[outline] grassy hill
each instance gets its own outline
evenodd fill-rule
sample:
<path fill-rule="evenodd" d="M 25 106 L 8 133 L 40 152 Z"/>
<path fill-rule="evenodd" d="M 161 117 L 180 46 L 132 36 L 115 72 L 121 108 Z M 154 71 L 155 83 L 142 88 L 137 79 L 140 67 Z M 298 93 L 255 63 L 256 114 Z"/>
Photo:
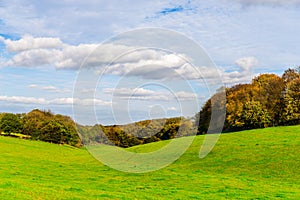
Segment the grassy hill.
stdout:
<path fill-rule="evenodd" d="M 103 165 L 96 160 L 84 149 L 80 149 L 67 146 L 62 146 L 36 141 L 30 141 L 0 136 L 0 199 L 200 199 L 226 199 L 230 198 L 239 199 L 300 199 L 300 157 L 299 153 L 300 145 L 300 126 L 289 126 L 239 132 L 221 135 L 220 139 L 211 153 L 203 159 L 198 158 L 199 150 L 204 136 L 197 136 L 194 142 L 189 149 L 181 158 L 171 165 L 161 170 L 143 174 L 130 174 L 117 171 Z M 129 151 L 144 152 L 154 150 L 166 144 L 169 141 L 163 141 L 130 148 Z"/>

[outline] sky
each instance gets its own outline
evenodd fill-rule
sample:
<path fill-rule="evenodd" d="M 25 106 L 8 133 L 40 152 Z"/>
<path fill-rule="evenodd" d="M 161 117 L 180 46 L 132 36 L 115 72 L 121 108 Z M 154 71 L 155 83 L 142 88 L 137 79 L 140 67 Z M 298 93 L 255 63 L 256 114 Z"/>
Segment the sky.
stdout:
<path fill-rule="evenodd" d="M 16 0 L 6 1 L 0 0 L 0 112 L 22 113 L 37 108 L 71 116 L 77 122 L 83 124 L 122 124 L 145 119 L 181 116 L 192 116 L 201 109 L 202 105 L 219 87 L 248 82 L 260 73 L 269 73 L 282 74 L 286 68 L 300 66 L 300 25 L 300 0 L 214 0 L 186 1 L 126 0 L 96 1 L 63 0 L 59 1 Z"/>

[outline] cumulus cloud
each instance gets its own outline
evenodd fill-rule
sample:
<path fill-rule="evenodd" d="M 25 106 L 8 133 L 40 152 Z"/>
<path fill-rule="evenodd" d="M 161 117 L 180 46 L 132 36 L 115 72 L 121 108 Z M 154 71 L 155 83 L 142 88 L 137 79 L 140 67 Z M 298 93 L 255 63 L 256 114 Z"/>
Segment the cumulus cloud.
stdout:
<path fill-rule="evenodd" d="M 50 50 L 48 49 L 33 49 L 29 50 L 23 51 L 14 55 L 12 59 L 8 60 L 5 64 L 5 65 L 12 66 L 34 67 L 46 65 L 49 65 L 56 61 L 60 59 L 62 55 L 60 51 L 55 49 Z"/>
<path fill-rule="evenodd" d="M 58 38 L 44 37 L 39 37 L 35 38 L 29 35 L 26 35 L 21 38 L 22 39 L 17 40 L 13 40 L 7 39 L 6 40 L 2 38 L 2 41 L 4 41 L 7 50 L 11 52 L 16 52 L 28 50 L 37 49 L 44 49 L 61 48 L 63 45 L 62 41 Z"/>
<path fill-rule="evenodd" d="M 256 67 L 258 66 L 258 60 L 254 57 L 243 57 L 245 58 L 240 58 L 234 62 L 244 71 L 248 71 L 251 70 Z"/>
<path fill-rule="evenodd" d="M 188 56 L 181 54 L 169 53 L 159 50 L 155 50 L 150 48 L 146 49 L 142 49 L 139 47 L 129 46 L 117 44 L 104 44 L 100 46 L 96 44 L 80 44 L 76 46 L 64 44 L 59 40 L 55 38 L 34 38 L 26 36 L 26 37 L 16 41 L 12 41 L 8 39 L 4 41 L 9 51 L 15 55 L 12 58 L 6 62 L 6 65 L 13 66 L 20 66 L 31 67 L 47 65 L 52 65 L 59 69 L 72 69 L 76 70 L 80 68 L 81 64 L 85 59 L 85 67 L 95 67 L 106 74 L 142 76 L 145 78 L 159 79 L 167 77 L 182 76 L 187 79 L 195 78 L 199 78 L 199 73 L 190 65 L 186 65 L 186 60 L 189 60 Z M 123 55 L 124 52 L 129 52 L 125 55 Z M 110 67 L 105 68 L 108 64 Z"/>
<path fill-rule="evenodd" d="M 201 79 L 219 81 L 221 76 L 237 81 L 245 76 L 246 72 L 257 65 L 258 61 L 253 57 L 247 57 L 238 59 L 236 63 L 242 70 L 229 73 L 211 67 L 203 66 L 193 66 L 191 58 L 184 54 L 172 53 L 151 48 L 144 48 L 113 43 L 103 44 L 99 46 L 98 44 L 87 44 L 71 45 L 63 43 L 57 38 L 34 38 L 29 36 L 26 36 L 14 42 L 9 39 L 2 39 L 6 45 L 6 48 L 14 54 L 11 58 L 4 63 L 9 66 L 37 67 L 38 66 L 53 66 L 57 69 L 68 69 L 77 70 L 81 67 L 89 68 L 93 68 L 97 70 L 99 74 L 111 74 L 119 76 L 139 76 L 145 79 L 165 79 L 169 80 L 178 79 L 184 80 Z M 47 89 L 54 91 L 54 88 Z M 83 60 L 85 64 L 82 66 Z"/>
<path fill-rule="evenodd" d="M 95 44 L 80 44 L 76 46 L 69 45 L 64 43 L 58 38 L 49 38 L 51 37 L 43 38 L 35 38 L 31 36 L 25 36 L 18 40 L 13 40 L 1 38 L 1 41 L 5 44 L 7 51 L 13 54 L 12 58 L 5 62 L 4 65 L 13 66 L 36 67 L 46 65 L 52 65 L 58 68 L 63 68 L 61 69 L 70 68 L 74 68 L 78 69 L 84 58 L 88 56 L 91 52 L 97 45 Z"/>
<path fill-rule="evenodd" d="M 76 104 L 84 106 L 89 105 L 98 105 L 102 106 L 111 105 L 111 102 L 107 101 L 104 101 L 100 99 L 89 99 L 69 98 L 57 98 L 48 100 L 44 98 L 29 97 L 17 96 L 0 96 L 0 101 L 11 103 L 31 104 L 46 105 L 71 105 Z"/>
<path fill-rule="evenodd" d="M 179 55 L 172 54 L 174 55 L 163 56 L 159 59 L 155 60 L 141 60 L 135 63 L 119 63 L 109 66 L 104 73 L 108 74 L 112 74 L 120 76 L 124 75 L 133 76 L 139 76 L 146 79 L 166 79 L 170 80 L 175 79 L 187 80 L 198 79 L 213 79 L 218 78 L 220 74 L 216 73 L 217 70 L 215 68 L 203 66 L 194 66 L 182 60 L 175 59 L 171 62 L 168 57 L 178 58 Z M 179 60 L 175 63 L 174 60 Z"/>
<path fill-rule="evenodd" d="M 253 71 L 254 73 L 254 68 L 258 66 L 259 62 L 255 57 L 243 57 L 236 60 L 235 63 L 239 68 L 239 70 L 237 70 L 229 72 L 221 72 L 222 76 L 222 79 L 225 84 L 231 84 L 242 83 L 251 81 L 254 76 Z"/>
<path fill-rule="evenodd" d="M 78 46 L 66 45 L 65 46 L 60 52 L 60 55 L 58 55 L 58 59 L 54 62 L 54 66 L 58 69 L 79 69 L 79 68 L 84 60 L 98 45 L 96 44 L 79 44 Z"/>

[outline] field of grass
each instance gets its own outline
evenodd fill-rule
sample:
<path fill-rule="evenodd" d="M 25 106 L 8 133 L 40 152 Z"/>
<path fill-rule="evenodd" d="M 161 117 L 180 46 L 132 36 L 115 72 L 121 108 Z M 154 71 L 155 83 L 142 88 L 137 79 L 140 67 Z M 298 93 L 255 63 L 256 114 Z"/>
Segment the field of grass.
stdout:
<path fill-rule="evenodd" d="M 102 164 L 91 156 L 84 148 L 80 149 L 67 146 L 62 146 L 41 142 L 24 140 L 0 136 L 0 199 L 226 199 L 230 198 L 237 199 L 300 199 L 300 126 L 292 126 L 246 131 L 221 135 L 220 139 L 211 153 L 203 159 L 198 158 L 200 146 L 205 136 L 197 136 L 190 148 L 181 158 L 162 170 L 141 174 L 126 173 L 114 170 Z M 129 151 L 140 152 L 146 152 L 159 148 L 169 141 L 167 141 L 132 147 Z"/>

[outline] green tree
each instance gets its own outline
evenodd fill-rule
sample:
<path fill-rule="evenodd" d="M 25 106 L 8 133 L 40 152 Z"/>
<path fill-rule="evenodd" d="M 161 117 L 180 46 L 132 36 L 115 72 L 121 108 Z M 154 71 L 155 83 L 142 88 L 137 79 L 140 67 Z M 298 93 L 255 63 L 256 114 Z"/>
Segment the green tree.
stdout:
<path fill-rule="evenodd" d="M 23 134 L 28 135 L 30 135 L 33 140 L 40 140 L 41 130 L 46 123 L 53 118 L 53 114 L 49 112 L 43 111 L 41 111 L 37 109 L 35 109 L 28 113 L 23 117 Z"/>
<path fill-rule="evenodd" d="M 285 106 L 283 116 L 285 124 L 292 125 L 300 124 L 300 78 L 296 78 L 287 83 L 286 93 L 284 98 Z"/>
<path fill-rule="evenodd" d="M 263 108 L 263 107 L 260 102 L 256 101 L 249 101 L 244 104 L 242 113 L 241 114 L 241 118 L 240 120 L 243 124 L 243 128 L 245 129 L 264 128 L 269 126 L 271 122 L 271 118 L 267 110 Z"/>
<path fill-rule="evenodd" d="M 0 130 L 8 134 L 15 133 L 20 133 L 21 131 L 22 125 L 20 121 L 20 120 L 17 115 L 10 113 L 3 113 L 0 122 Z"/>
<path fill-rule="evenodd" d="M 50 111 L 43 111 L 36 109 L 27 114 L 22 118 L 23 124 L 23 134 L 30 135 L 32 140 L 40 140 L 48 142 L 56 143 L 61 144 L 67 144 L 75 146 L 81 146 L 81 141 L 77 132 L 75 123 L 70 117 L 61 115 L 55 115 Z"/>
<path fill-rule="evenodd" d="M 54 116 L 55 121 L 59 123 L 60 123 L 60 134 L 61 136 L 60 143 L 63 143 L 75 146 L 79 146 L 81 145 L 81 141 L 79 135 L 77 131 L 75 122 L 68 116 L 65 116 L 58 114 Z"/>

